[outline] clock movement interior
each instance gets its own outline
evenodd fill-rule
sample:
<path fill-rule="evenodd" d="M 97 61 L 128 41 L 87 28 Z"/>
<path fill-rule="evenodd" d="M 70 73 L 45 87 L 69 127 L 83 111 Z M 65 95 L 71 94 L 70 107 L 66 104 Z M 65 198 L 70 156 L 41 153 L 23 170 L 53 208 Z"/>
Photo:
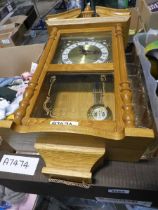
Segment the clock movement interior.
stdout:
<path fill-rule="evenodd" d="M 40 118 L 50 118 L 64 120 L 64 119 L 75 120 L 98 120 L 98 121 L 115 119 L 115 106 L 114 83 L 114 77 L 112 73 L 104 74 L 54 74 L 50 72 L 46 74 L 46 75 L 39 95 L 37 99 L 35 107 L 32 113 L 31 117 Z"/>

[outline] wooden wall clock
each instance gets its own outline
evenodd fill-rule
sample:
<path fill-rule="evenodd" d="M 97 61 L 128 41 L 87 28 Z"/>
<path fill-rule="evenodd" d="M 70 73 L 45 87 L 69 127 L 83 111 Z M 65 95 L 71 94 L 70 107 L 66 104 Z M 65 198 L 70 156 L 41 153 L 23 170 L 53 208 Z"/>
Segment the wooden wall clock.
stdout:
<path fill-rule="evenodd" d="M 48 42 L 40 59 L 38 67 L 25 93 L 24 98 L 20 105 L 19 109 L 15 114 L 14 126 L 13 127 L 15 131 L 25 133 L 38 133 L 41 137 L 38 138 L 35 147 L 45 161 L 46 165 L 43 169 L 43 173 L 50 174 L 54 177 L 79 181 L 91 181 L 91 173 L 97 164 L 99 159 L 104 156 L 111 160 L 132 161 L 137 161 L 150 143 L 154 142 L 154 134 L 152 129 L 146 128 L 139 128 L 135 126 L 135 115 L 132 105 L 132 92 L 128 78 L 126 67 L 124 48 L 125 40 L 122 35 L 128 30 L 124 27 L 124 22 L 102 22 L 92 18 L 86 24 L 82 24 L 80 19 L 76 19 L 74 24 L 66 25 L 53 25 Z"/>

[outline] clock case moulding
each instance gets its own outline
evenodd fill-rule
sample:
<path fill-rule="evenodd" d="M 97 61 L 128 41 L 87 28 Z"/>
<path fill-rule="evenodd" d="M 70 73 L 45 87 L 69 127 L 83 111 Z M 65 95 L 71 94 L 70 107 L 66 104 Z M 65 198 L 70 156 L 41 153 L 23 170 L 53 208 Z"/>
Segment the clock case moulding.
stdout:
<path fill-rule="evenodd" d="M 126 69 L 124 46 L 127 41 L 130 17 L 130 12 L 119 13 L 114 10 L 109 10 L 108 13 L 106 8 L 97 7 L 96 11 L 102 18 L 99 17 L 73 18 L 78 16 L 79 10 L 74 10 L 61 15 L 49 16 L 47 19 L 49 34 L 49 38 L 40 60 L 36 71 L 25 92 L 23 101 L 21 102 L 18 110 L 15 114 L 15 118 L 12 127 L 13 130 L 20 133 L 30 133 L 37 134 L 37 140 L 35 147 L 44 160 L 46 165 L 43 169 L 42 172 L 50 175 L 55 178 L 67 179 L 73 181 L 81 181 L 85 180 L 90 183 L 92 173 L 105 157 L 110 160 L 129 161 L 138 161 L 148 146 L 155 141 L 153 130 L 148 128 L 139 128 L 135 126 L 135 115 L 132 104 L 132 92 Z M 114 89 L 113 96 L 114 115 L 113 119 L 109 119 L 101 121 L 86 119 L 66 119 L 67 124 L 60 123 L 56 124 L 52 123 L 53 118 L 32 117 L 32 113 L 38 106 L 39 97 L 43 87 L 45 79 L 48 74 L 57 75 L 67 75 L 90 74 L 109 74 L 114 76 Z M 112 48 L 112 61 L 107 63 L 101 63 L 97 64 L 93 63 L 79 64 L 53 64 L 52 61 L 58 49 L 58 45 L 62 36 L 91 34 L 100 33 L 105 33 L 111 32 Z M 78 123 L 78 126 L 72 125 L 74 121 Z M 61 121 L 65 123 L 65 118 L 63 121 L 59 118 L 57 122 Z M 61 104 L 64 107 L 64 99 Z M 86 101 L 83 105 L 80 106 L 86 105 Z"/>

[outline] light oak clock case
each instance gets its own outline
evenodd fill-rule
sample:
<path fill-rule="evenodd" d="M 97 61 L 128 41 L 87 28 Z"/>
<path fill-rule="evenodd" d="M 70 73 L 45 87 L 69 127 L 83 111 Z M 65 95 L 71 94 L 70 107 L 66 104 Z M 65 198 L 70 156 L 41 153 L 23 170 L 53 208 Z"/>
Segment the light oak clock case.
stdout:
<path fill-rule="evenodd" d="M 145 150 L 154 140 L 154 134 L 152 129 L 135 127 L 135 116 L 132 104 L 132 92 L 127 75 L 124 48 L 124 42 L 122 28 L 122 24 L 118 23 L 113 23 L 111 27 L 109 23 L 99 23 L 101 24 L 90 23 L 85 26 L 78 20 L 78 24 L 63 27 L 53 26 L 45 49 L 40 59 L 38 67 L 24 95 L 24 100 L 20 103 L 20 107 L 15 114 L 13 129 L 18 132 L 25 133 L 34 132 L 43 135 L 38 140 L 35 146 L 46 162 L 46 166 L 43 170 L 44 173 L 52 174 L 56 177 L 70 177 L 90 180 L 91 176 L 90 172 L 99 158 L 105 153 L 105 147 L 107 158 L 112 160 L 131 161 L 135 161 L 139 159 Z M 77 56 L 80 57 L 80 53 L 86 56 L 88 52 L 100 55 L 94 62 L 90 61 L 85 63 L 62 62 L 59 58 L 65 51 L 67 47 L 68 51 L 67 54 L 77 46 L 73 44 L 78 42 L 81 47 L 78 52 Z M 97 115 L 100 111 L 94 111 L 89 116 L 88 112 L 94 103 L 93 85 L 99 80 L 100 88 L 104 87 L 102 104 L 106 106 L 106 111 L 101 111 L 101 113 L 107 117 L 100 120 L 93 118 L 92 115 Z M 90 39 L 93 38 L 92 50 L 83 49 L 81 43 L 83 40 L 75 41 L 60 51 L 60 44 L 65 37 L 71 42 L 73 37 L 80 37 L 90 45 Z M 106 35 L 110 34 L 111 41 L 110 46 L 97 38 L 99 34 L 106 39 Z M 108 58 L 104 59 L 100 63 L 100 58 L 108 48 Z M 101 55 L 95 51 L 102 45 Z M 100 78 L 106 78 L 102 83 Z M 57 85 L 54 87 L 53 78 Z M 58 53 L 59 57 L 55 58 Z M 69 46 L 73 46 L 71 50 Z M 52 113 L 55 109 L 55 114 Z"/>

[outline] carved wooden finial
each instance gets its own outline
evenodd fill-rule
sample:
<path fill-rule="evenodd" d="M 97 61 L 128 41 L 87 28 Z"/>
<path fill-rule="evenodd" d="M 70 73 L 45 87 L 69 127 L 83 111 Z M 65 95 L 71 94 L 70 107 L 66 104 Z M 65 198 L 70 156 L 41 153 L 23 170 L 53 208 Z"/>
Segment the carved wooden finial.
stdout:
<path fill-rule="evenodd" d="M 56 28 L 58 27 L 53 27 L 53 29 L 50 34 L 49 38 L 52 39 L 54 39 L 56 37 L 58 29 Z"/>
<path fill-rule="evenodd" d="M 90 4 L 91 3 L 88 3 L 84 11 L 92 11 Z"/>
<path fill-rule="evenodd" d="M 85 18 L 89 17 L 93 17 L 94 16 L 94 12 L 91 8 L 90 3 L 88 3 L 85 8 L 83 12 L 81 12 L 81 17 Z"/>
<path fill-rule="evenodd" d="M 122 36 L 123 38 L 122 28 L 121 24 L 117 24 L 116 29 L 116 36 Z"/>

